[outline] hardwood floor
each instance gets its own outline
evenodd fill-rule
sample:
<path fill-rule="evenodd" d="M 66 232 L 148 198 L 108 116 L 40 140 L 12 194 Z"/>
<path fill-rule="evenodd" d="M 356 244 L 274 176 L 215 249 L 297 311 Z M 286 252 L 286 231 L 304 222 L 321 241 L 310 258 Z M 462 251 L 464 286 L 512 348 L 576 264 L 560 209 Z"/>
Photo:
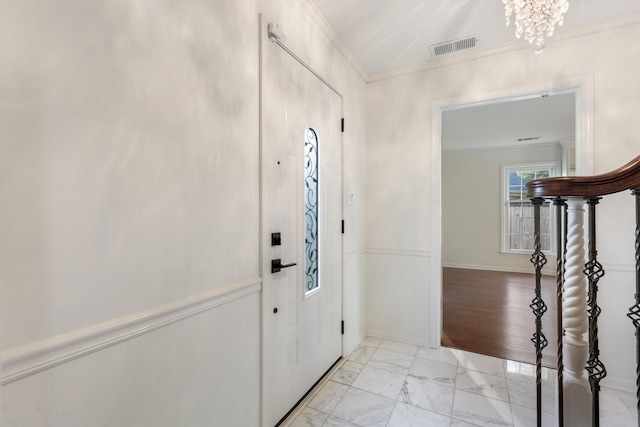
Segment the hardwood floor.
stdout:
<path fill-rule="evenodd" d="M 535 284 L 534 274 L 513 273 L 451 268 L 443 268 L 443 330 L 442 345 L 501 358 L 535 364 L 535 349 L 531 339 L 535 330 L 534 316 L 529 306 L 534 296 Z M 556 324 L 555 317 L 556 303 L 555 276 L 543 276 L 542 287 L 542 297 L 548 308 L 547 312 L 543 317 L 543 331 L 550 345 L 544 350 L 543 362 L 545 366 L 556 366 Z"/>

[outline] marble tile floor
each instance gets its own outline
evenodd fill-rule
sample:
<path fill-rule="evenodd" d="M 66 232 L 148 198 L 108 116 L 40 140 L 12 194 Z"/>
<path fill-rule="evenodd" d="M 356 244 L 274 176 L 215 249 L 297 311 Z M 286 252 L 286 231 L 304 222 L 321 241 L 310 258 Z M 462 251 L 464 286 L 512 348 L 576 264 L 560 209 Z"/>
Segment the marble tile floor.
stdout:
<path fill-rule="evenodd" d="M 336 366 L 332 371 L 309 395 L 284 423 L 284 427 L 439 427 L 507 426 L 522 427 L 535 426 L 535 366 L 442 347 L 437 350 L 400 342 L 371 337 L 366 337 L 350 356 Z M 632 427 L 637 425 L 635 410 L 635 394 L 603 388 L 601 394 L 601 427 Z M 543 368 L 543 426 L 554 426 L 555 399 L 554 395 L 555 371 Z"/>

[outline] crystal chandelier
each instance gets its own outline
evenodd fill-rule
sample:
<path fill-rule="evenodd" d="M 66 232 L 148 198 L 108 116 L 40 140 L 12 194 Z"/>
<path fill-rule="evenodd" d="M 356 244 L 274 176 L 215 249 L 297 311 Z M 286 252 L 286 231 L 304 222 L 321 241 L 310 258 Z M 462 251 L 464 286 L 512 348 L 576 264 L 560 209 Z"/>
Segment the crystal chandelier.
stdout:
<path fill-rule="evenodd" d="M 503 0 L 505 7 L 505 12 L 507 27 L 510 23 L 511 14 L 515 16 L 516 35 L 517 39 L 523 36 L 530 43 L 535 43 L 534 51 L 539 54 L 544 48 L 544 36 L 549 37 L 553 35 L 555 25 L 561 26 L 563 22 L 563 15 L 569 8 L 568 0 Z"/>

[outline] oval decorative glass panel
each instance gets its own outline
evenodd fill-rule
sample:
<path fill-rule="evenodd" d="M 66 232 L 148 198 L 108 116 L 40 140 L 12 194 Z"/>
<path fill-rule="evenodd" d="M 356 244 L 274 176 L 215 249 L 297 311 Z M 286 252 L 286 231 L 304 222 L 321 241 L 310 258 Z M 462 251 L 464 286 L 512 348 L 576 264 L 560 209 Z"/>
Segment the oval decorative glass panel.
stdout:
<path fill-rule="evenodd" d="M 309 292 L 317 289 L 319 285 L 318 280 L 318 188 L 318 138 L 314 129 L 308 128 L 305 133 L 304 150 L 304 189 L 305 193 L 304 197 L 305 227 L 305 292 Z"/>

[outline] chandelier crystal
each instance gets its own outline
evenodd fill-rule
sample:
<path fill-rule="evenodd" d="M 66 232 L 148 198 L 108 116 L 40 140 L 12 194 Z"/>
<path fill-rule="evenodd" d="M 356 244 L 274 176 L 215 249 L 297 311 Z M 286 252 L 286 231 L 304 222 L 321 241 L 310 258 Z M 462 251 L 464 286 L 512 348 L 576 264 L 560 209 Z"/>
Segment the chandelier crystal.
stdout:
<path fill-rule="evenodd" d="M 505 7 L 506 25 L 510 25 L 510 17 L 514 15 L 516 30 L 515 34 L 517 38 L 524 37 L 528 42 L 535 44 L 534 51 L 539 54 L 544 48 L 544 40 L 545 36 L 549 37 L 553 35 L 555 25 L 561 26 L 563 22 L 563 15 L 568 9 L 569 5 L 568 0 L 503 0 Z"/>

